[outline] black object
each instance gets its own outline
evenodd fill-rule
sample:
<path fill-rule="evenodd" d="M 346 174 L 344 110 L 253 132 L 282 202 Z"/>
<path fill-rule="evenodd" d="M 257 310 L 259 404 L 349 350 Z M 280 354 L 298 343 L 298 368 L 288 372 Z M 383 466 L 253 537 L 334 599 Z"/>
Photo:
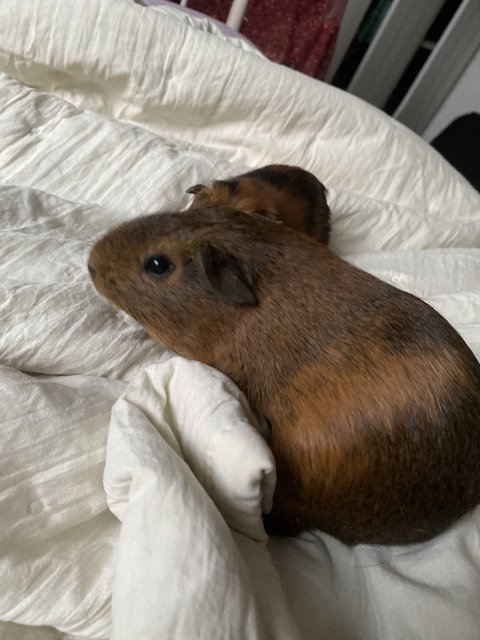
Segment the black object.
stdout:
<path fill-rule="evenodd" d="M 480 114 L 473 112 L 464 115 L 456 119 L 441 132 L 431 143 L 433 147 L 480 192 Z"/>

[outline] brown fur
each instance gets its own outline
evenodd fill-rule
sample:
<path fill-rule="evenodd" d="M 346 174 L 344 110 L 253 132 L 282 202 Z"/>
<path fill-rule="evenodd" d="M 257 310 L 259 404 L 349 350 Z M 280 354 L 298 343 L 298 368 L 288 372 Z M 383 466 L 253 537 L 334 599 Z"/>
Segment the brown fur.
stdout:
<path fill-rule="evenodd" d="M 254 410 L 268 418 L 272 426 L 271 447 L 276 460 L 278 477 L 273 509 L 266 521 L 269 531 L 291 535 L 303 529 L 317 527 L 349 543 L 409 543 L 431 538 L 480 502 L 480 366 L 466 344 L 445 319 L 425 303 L 349 265 L 323 245 L 282 225 L 219 206 L 173 214 L 153 215 L 133 221 L 110 232 L 95 247 L 89 259 L 95 285 L 100 292 L 143 324 L 153 338 L 183 355 L 212 365 L 231 377 L 245 393 Z M 159 254 L 168 255 L 176 267 L 167 277 L 155 278 L 141 270 L 146 258 Z"/>
<path fill-rule="evenodd" d="M 314 238 L 327 245 L 330 234 L 330 210 L 327 203 L 325 187 L 314 175 L 298 167 L 286 165 L 269 165 L 226 180 L 218 180 L 209 185 L 198 184 L 186 190 L 195 196 L 190 208 L 196 208 L 208 206 L 227 206 L 246 213 L 261 215 L 285 224 Z"/>

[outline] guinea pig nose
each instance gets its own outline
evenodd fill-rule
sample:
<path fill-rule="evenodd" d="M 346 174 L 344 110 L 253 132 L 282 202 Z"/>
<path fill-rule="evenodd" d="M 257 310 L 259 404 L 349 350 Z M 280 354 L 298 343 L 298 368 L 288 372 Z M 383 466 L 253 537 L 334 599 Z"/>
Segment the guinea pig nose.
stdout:
<path fill-rule="evenodd" d="M 96 270 L 89 264 L 88 265 L 88 270 L 92 279 L 94 279 L 96 274 Z"/>

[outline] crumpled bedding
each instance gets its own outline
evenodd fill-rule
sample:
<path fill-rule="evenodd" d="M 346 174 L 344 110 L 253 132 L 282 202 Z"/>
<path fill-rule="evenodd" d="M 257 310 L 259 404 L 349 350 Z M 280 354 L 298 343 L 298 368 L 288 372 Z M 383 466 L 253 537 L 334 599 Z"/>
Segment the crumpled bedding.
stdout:
<path fill-rule="evenodd" d="M 270 505 L 275 479 L 274 463 L 260 427 L 237 388 L 219 372 L 170 354 L 150 341 L 139 325 L 96 295 L 85 268 L 91 244 L 109 227 L 146 212 L 187 207 L 186 186 L 271 162 L 296 163 L 314 172 L 327 186 L 333 215 L 332 247 L 360 267 L 427 300 L 448 318 L 480 358 L 480 195 L 438 155 L 407 129 L 354 97 L 269 62 L 182 21 L 125 0 L 30 0 L 5 0 L 0 5 L 0 361 L 1 447 L 0 615 L 2 640 L 51 638 L 292 639 L 383 638 L 464 639 L 478 638 L 480 569 L 478 509 L 434 541 L 411 547 L 345 546 L 321 532 L 307 532 L 294 539 L 266 539 L 259 514 Z"/>

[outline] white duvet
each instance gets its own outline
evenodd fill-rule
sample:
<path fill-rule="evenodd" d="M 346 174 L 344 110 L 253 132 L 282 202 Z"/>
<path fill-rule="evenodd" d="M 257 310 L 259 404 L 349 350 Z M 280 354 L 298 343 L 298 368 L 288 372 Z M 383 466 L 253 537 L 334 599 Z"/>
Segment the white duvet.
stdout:
<path fill-rule="evenodd" d="M 256 420 L 236 386 L 216 371 L 166 352 L 151 342 L 140 327 L 95 294 L 85 269 L 92 243 L 109 227 L 145 212 L 183 208 L 190 202 L 184 192 L 189 185 L 271 162 L 298 164 L 312 171 L 327 185 L 333 216 L 332 248 L 368 271 L 427 300 L 448 318 L 480 358 L 480 195 L 413 133 L 359 100 L 285 68 L 159 11 L 143 8 L 125 0 L 1 0 L 0 9 L 0 445 L 0 639 L 107 638 L 127 640 L 274 640 L 372 639 L 471 640 L 480 638 L 480 513 L 478 509 L 438 539 L 415 547 L 348 547 L 317 531 L 291 539 L 266 539 L 260 513 L 269 508 L 275 481 L 274 463 Z"/>

